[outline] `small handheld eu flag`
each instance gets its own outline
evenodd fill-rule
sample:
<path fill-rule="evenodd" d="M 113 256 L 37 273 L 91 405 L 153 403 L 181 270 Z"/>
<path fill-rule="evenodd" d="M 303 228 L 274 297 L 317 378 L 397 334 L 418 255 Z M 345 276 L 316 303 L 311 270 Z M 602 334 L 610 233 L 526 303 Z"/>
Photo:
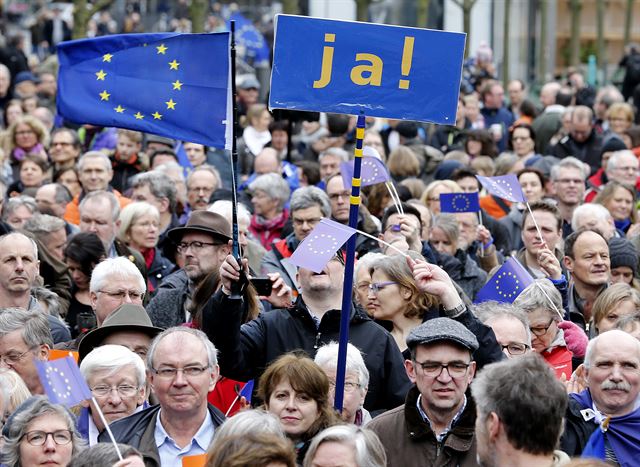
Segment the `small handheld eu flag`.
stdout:
<path fill-rule="evenodd" d="M 492 276 L 481 290 L 476 295 L 474 303 L 480 303 L 485 301 L 494 300 L 500 302 L 512 303 L 525 288 L 535 281 L 517 259 L 510 257 L 505 262 L 499 270 Z"/>
<path fill-rule="evenodd" d="M 474 192 L 472 193 L 444 193 L 440 194 L 440 202 L 441 212 L 446 213 L 455 213 L 478 212 L 480 208 L 478 193 Z"/>

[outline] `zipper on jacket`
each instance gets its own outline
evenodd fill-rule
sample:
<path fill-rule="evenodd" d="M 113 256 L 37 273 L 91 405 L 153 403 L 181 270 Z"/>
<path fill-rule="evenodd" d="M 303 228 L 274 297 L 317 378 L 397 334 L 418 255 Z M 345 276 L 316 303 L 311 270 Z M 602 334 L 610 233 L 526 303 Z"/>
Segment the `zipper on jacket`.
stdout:
<path fill-rule="evenodd" d="M 314 350 L 317 350 L 319 347 L 319 343 L 321 335 L 321 334 L 319 331 L 316 336 L 314 347 Z"/>

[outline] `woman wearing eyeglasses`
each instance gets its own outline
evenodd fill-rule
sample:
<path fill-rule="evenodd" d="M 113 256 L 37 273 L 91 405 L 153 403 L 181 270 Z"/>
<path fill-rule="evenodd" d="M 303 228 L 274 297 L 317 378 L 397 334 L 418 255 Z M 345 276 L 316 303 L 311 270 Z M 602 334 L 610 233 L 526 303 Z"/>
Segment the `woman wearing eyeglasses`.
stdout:
<path fill-rule="evenodd" d="M 569 321 L 563 321 L 562 295 L 548 279 L 538 279 L 522 291 L 513 304 L 524 310 L 528 314 L 531 337 L 532 351 L 539 353 L 554 370 L 557 378 L 564 376 L 568 381 L 571 377 L 572 371 L 582 362 L 588 341 L 586 334 L 576 325 Z"/>
<path fill-rule="evenodd" d="M 11 467 L 32 467 L 44 465 L 53 466 L 67 466 L 73 455 L 84 447 L 84 442 L 75 428 L 75 420 L 73 416 L 63 405 L 50 403 L 45 396 L 37 396 L 28 399 L 10 416 L 3 429 L 5 443 L 2 449 L 2 462 Z"/>
<path fill-rule="evenodd" d="M 135 202 L 126 206 L 120 213 L 120 228 L 117 237 L 128 246 L 139 251 L 144 258 L 147 270 L 147 288 L 150 295 L 154 292 L 161 280 L 172 272 L 175 268 L 174 264 L 162 255 L 161 250 L 157 247 L 160 233 L 160 216 L 156 207 L 146 202 Z"/>
<path fill-rule="evenodd" d="M 369 287 L 369 296 L 373 313 L 373 318 L 379 321 L 386 321 L 390 323 L 390 332 L 400 350 L 405 354 L 405 358 L 409 358 L 406 342 L 406 338 L 412 329 L 422 323 L 424 314 L 428 309 L 437 304 L 435 297 L 426 293 L 419 292 L 412 273 L 404 256 L 399 255 L 392 257 L 387 257 L 375 261 L 370 265 L 371 283 Z M 422 258 L 419 254 L 414 256 Z"/>

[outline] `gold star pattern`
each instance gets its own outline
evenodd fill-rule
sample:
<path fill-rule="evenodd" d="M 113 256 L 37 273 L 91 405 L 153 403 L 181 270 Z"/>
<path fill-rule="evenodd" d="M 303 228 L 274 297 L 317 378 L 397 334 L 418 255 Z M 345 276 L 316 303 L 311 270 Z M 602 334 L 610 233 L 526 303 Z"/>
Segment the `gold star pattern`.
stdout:
<path fill-rule="evenodd" d="M 113 55 L 108 53 L 103 55 L 103 62 L 111 62 Z"/>
<path fill-rule="evenodd" d="M 172 62 L 169 62 L 170 70 L 178 70 L 178 68 L 180 64 L 177 60 L 174 59 Z"/>
<path fill-rule="evenodd" d="M 154 119 L 160 120 L 162 119 L 162 115 L 158 112 L 157 111 L 152 114 L 152 115 Z"/>
<path fill-rule="evenodd" d="M 104 80 L 107 75 L 108 74 L 103 71 L 105 70 L 100 70 L 94 74 L 97 76 L 97 80 L 99 80 L 104 81 Z"/>
<path fill-rule="evenodd" d="M 170 100 L 165 102 L 167 106 L 167 109 L 175 110 L 176 101 L 175 103 L 171 98 Z"/>
<path fill-rule="evenodd" d="M 139 120 L 142 120 L 144 117 L 143 113 L 142 115 L 138 110 L 138 112 L 134 114 L 134 117 Z"/>
<path fill-rule="evenodd" d="M 176 80 L 176 81 L 172 83 L 173 87 L 173 90 L 181 90 L 183 83 L 178 80 Z"/>
<path fill-rule="evenodd" d="M 113 109 L 118 113 L 123 113 L 125 110 L 125 108 L 120 105 L 119 105 Z"/>
<path fill-rule="evenodd" d="M 157 54 L 166 54 L 167 47 L 163 44 L 160 45 L 156 47 L 157 51 Z"/>
<path fill-rule="evenodd" d="M 106 101 L 108 101 L 110 96 L 110 94 L 105 90 L 103 90 L 100 94 L 101 100 Z"/>

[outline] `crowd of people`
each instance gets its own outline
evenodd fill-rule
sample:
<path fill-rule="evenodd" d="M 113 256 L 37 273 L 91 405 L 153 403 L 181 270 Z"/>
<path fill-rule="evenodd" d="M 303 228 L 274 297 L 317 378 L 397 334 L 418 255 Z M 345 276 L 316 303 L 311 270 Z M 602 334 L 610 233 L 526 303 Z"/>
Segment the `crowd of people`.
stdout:
<path fill-rule="evenodd" d="M 354 117 L 310 112 L 271 112 L 259 99 L 261 83 L 253 75 L 238 80 L 239 140 L 237 230 L 242 259 L 232 256 L 233 210 L 229 153 L 197 143 L 123 129 L 72 124 L 56 113 L 56 72 L 31 60 L 6 62 L 0 53 L 0 368 L 1 464 L 9 466 L 177 466 L 185 456 L 206 456 L 206 466 L 490 466 L 633 465 L 640 452 L 640 301 L 639 252 L 640 127 L 628 81 L 623 95 L 615 86 L 590 87 L 576 68 L 543 85 L 538 99 L 521 79 L 498 82 L 491 50 L 484 42 L 464 67 L 454 126 L 367 118 L 363 144 L 387 166 L 390 181 L 362 188 L 357 237 L 353 290 L 345 291 L 345 251 L 340 248 L 319 273 L 293 264 L 289 259 L 323 218 L 348 225 L 351 187 L 342 172 L 356 145 Z M 47 361 L 55 350 L 75 351 L 94 400 L 71 408 L 50 402 L 38 374 L 37 362 Z M 478 301 L 477 296 L 508 258 L 516 258 L 534 281 L 527 288 L 510 290 L 510 302 Z M 334 410 L 343 293 L 351 296 L 342 412 Z M 528 202 L 512 202 L 485 191 L 476 176 L 491 177 L 514 174 Z M 440 194 L 479 193 L 480 212 L 451 213 L 442 207 Z M 53 27 L 50 54 L 65 28 Z"/>

